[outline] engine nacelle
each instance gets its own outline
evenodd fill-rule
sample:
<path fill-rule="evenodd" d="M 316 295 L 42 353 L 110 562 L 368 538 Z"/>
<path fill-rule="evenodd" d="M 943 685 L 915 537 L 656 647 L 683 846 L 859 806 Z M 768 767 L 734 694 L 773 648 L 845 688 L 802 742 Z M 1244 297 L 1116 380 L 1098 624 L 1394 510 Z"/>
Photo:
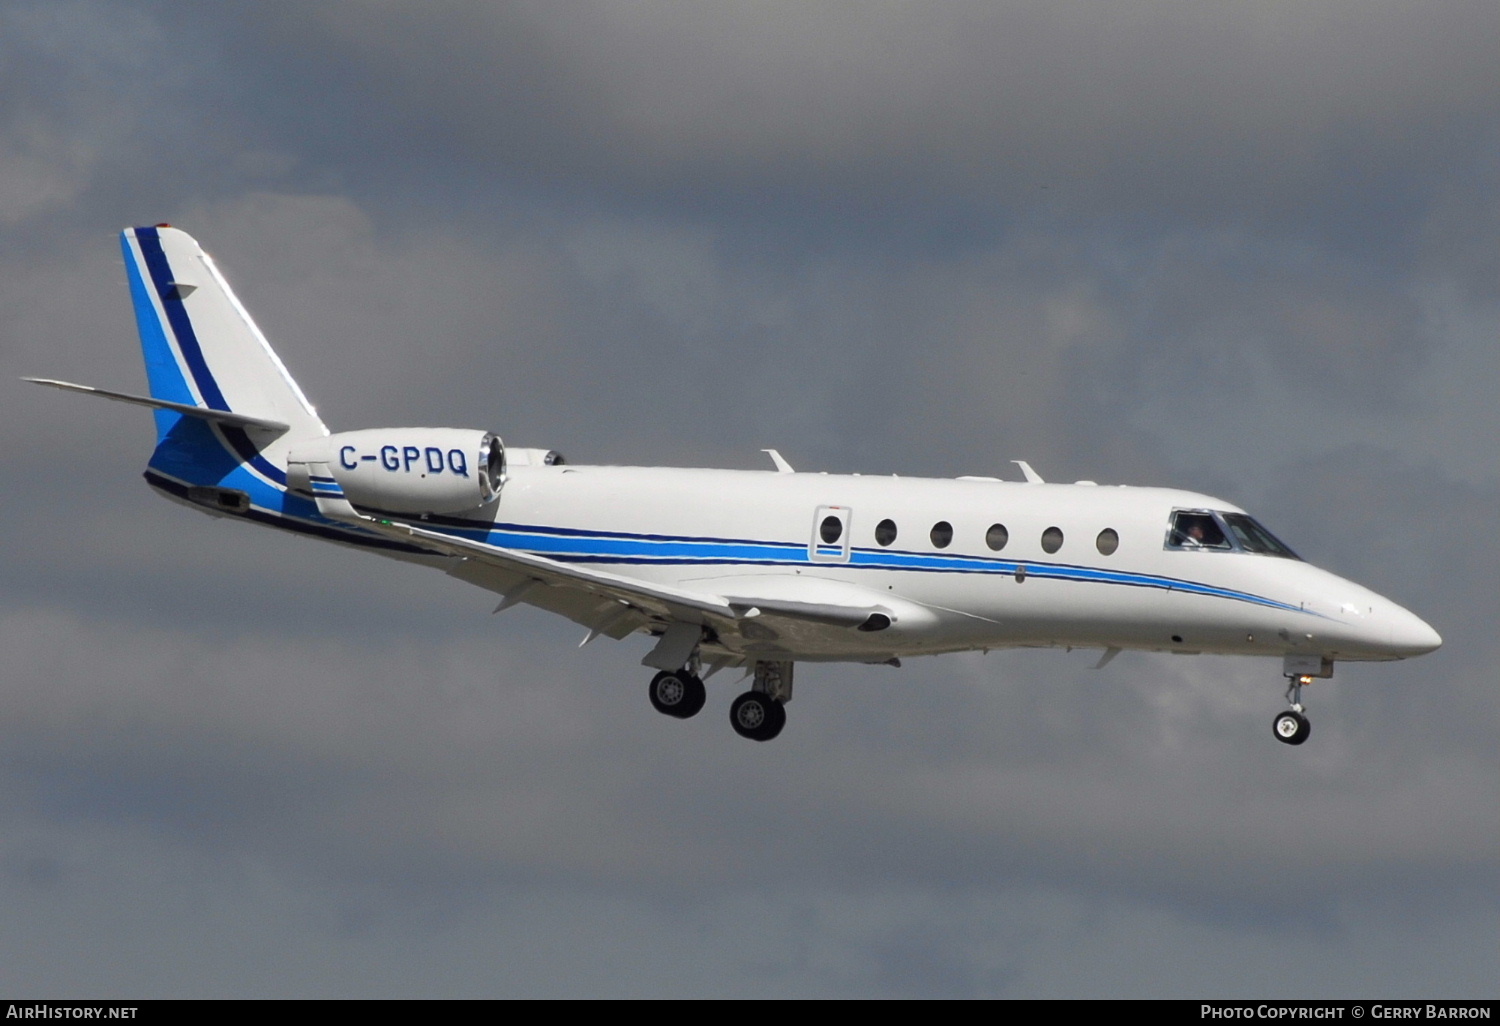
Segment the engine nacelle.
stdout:
<path fill-rule="evenodd" d="M 506 451 L 500 438 L 492 433 L 469 429 L 427 428 L 383 428 L 340 433 L 294 448 L 289 455 L 288 484 L 293 490 L 311 496 L 308 464 L 324 463 L 354 506 L 405 514 L 467 513 L 497 499 L 506 476 Z"/>

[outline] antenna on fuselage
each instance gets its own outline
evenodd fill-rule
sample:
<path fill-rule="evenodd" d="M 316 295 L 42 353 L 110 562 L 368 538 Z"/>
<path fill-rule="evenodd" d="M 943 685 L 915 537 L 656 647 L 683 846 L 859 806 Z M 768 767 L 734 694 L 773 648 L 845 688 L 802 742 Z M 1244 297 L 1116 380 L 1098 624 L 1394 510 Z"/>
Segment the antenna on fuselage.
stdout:
<path fill-rule="evenodd" d="M 1040 484 L 1045 483 L 1043 478 L 1024 460 L 1012 460 L 1011 462 L 1018 466 L 1022 471 L 1027 482 L 1033 484 Z"/>
<path fill-rule="evenodd" d="M 796 473 L 792 467 L 776 449 L 768 448 L 760 451 L 767 453 L 770 457 L 775 465 L 778 472 L 785 474 Z"/>

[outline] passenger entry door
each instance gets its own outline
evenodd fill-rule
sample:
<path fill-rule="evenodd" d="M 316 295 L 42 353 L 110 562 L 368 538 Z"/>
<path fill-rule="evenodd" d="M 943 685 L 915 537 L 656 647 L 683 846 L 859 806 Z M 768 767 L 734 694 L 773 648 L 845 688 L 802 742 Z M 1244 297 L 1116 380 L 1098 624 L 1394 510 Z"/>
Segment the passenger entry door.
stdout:
<path fill-rule="evenodd" d="M 851 509 L 840 506 L 818 506 L 813 519 L 811 540 L 809 546 L 809 559 L 816 563 L 844 563 L 849 561 L 851 544 Z"/>

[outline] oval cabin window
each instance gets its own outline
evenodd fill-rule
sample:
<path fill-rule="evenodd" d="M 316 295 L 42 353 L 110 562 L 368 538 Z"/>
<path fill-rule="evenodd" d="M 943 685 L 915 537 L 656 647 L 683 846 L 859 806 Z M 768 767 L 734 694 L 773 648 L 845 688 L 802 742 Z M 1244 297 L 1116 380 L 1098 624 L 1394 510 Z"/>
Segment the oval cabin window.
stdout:
<path fill-rule="evenodd" d="M 1041 544 L 1044 551 L 1049 554 L 1054 554 L 1059 551 L 1063 544 L 1064 536 L 1060 528 L 1053 526 L 1044 531 L 1041 538 Z"/>
<path fill-rule="evenodd" d="M 884 519 L 875 527 L 875 541 L 882 546 L 890 546 L 897 538 L 897 526 L 891 519 Z"/>
<path fill-rule="evenodd" d="M 986 533 L 985 539 L 988 547 L 994 551 L 1003 550 L 1008 542 L 1008 529 L 1003 525 L 998 523 L 991 526 Z"/>
<path fill-rule="evenodd" d="M 953 536 L 953 526 L 944 520 L 935 524 L 931 530 L 930 535 L 931 541 L 935 548 L 944 549 L 951 543 Z"/>
<path fill-rule="evenodd" d="M 1096 540 L 1096 547 L 1101 554 L 1107 556 L 1112 555 L 1118 549 L 1119 537 L 1115 530 L 1107 528 L 1099 533 Z"/>
<path fill-rule="evenodd" d="M 842 522 L 837 516 L 829 515 L 821 522 L 819 531 L 820 537 L 825 544 L 835 544 L 842 535 L 843 526 Z"/>

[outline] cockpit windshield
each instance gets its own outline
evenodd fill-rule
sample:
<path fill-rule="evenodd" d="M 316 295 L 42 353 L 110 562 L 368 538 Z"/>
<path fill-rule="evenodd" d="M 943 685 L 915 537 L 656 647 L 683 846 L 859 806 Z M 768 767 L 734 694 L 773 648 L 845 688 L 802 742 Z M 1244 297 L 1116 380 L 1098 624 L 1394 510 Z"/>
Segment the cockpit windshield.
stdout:
<path fill-rule="evenodd" d="M 1223 513 L 1223 518 L 1230 532 L 1238 544 L 1244 551 L 1293 559 L 1301 559 L 1294 552 L 1250 516 L 1237 513 Z"/>
<path fill-rule="evenodd" d="M 1168 550 L 1238 552 L 1270 555 L 1285 558 L 1300 559 L 1293 551 L 1252 518 L 1245 514 L 1202 510 L 1178 510 L 1173 512 L 1165 546 Z"/>

